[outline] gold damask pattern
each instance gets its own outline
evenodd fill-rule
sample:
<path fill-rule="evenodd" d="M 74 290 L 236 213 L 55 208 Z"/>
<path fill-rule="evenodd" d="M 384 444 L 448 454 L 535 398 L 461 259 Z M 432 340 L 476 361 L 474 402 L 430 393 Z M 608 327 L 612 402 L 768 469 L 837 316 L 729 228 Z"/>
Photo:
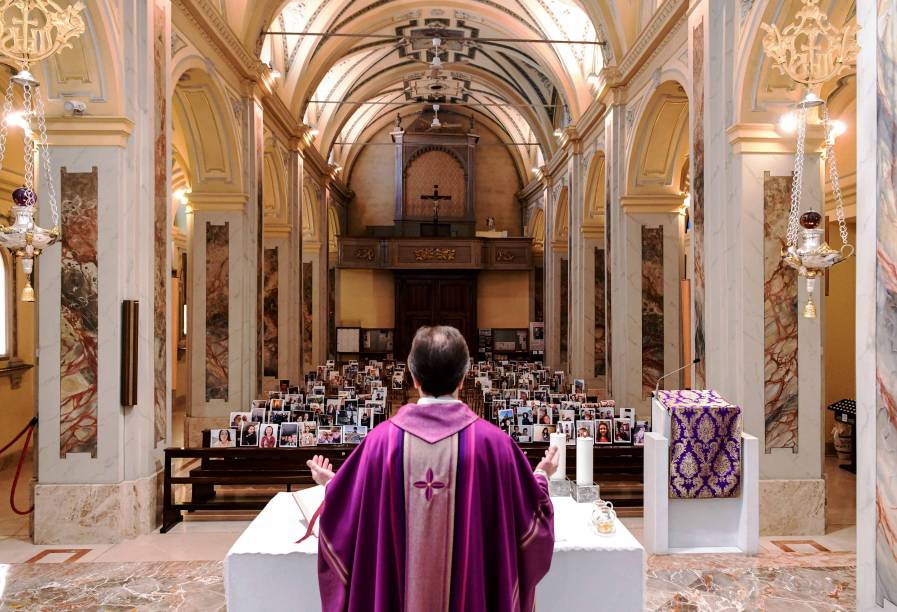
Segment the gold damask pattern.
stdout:
<path fill-rule="evenodd" d="M 736 497 L 740 494 L 741 471 L 741 410 L 739 406 L 677 405 L 671 407 L 670 498 L 719 498 Z"/>
<path fill-rule="evenodd" d="M 449 248 L 422 248 L 414 250 L 414 256 L 416 261 L 444 261 L 446 262 L 455 261 L 456 257 L 456 250 Z"/>

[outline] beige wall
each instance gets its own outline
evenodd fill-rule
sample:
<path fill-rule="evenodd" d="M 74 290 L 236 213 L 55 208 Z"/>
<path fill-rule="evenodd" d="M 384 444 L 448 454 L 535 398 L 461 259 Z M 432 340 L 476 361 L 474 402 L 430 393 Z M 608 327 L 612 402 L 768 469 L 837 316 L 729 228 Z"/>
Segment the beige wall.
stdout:
<path fill-rule="evenodd" d="M 486 230 L 486 217 L 494 216 L 497 230 L 508 230 L 510 236 L 522 236 L 520 209 L 514 196 L 523 186 L 518 177 L 511 154 L 505 146 L 490 146 L 509 139 L 502 139 L 481 124 L 476 124 L 476 130 L 480 135 L 480 145 L 477 152 L 475 202 L 476 229 Z M 356 195 L 349 208 L 349 235 L 363 235 L 366 227 L 372 225 L 394 225 L 395 185 L 395 150 L 390 146 L 374 145 L 365 147 L 352 168 L 348 178 L 350 187 Z M 390 125 L 379 131 L 371 140 L 375 143 L 391 143 L 389 132 L 394 128 Z"/>
<path fill-rule="evenodd" d="M 4 426 L 0 435 L 0 445 L 5 444 L 26 425 L 35 414 L 34 391 L 34 368 L 25 372 L 19 389 L 12 389 L 10 379 L 6 377 L 0 378 L 0 403 L 4 408 Z M 19 300 L 24 283 L 20 264 L 16 264 L 17 285 L 11 299 L 18 311 L 18 322 L 17 326 L 19 358 L 27 364 L 34 365 L 34 329 L 35 303 L 26 303 Z M 0 457 L 0 466 L 18 460 L 24 440 L 23 437 Z M 12 343 L 12 330 L 10 329 L 9 342 Z M 35 441 L 33 437 L 30 448 L 34 448 Z M 27 474 L 23 479 L 27 483 Z"/>
<path fill-rule="evenodd" d="M 479 274 L 477 308 L 478 328 L 519 328 L 528 327 L 530 320 L 530 289 L 529 282 L 531 274 L 527 271 L 484 271 Z"/>
<path fill-rule="evenodd" d="M 353 167 L 349 179 L 349 185 L 355 196 L 349 207 L 349 235 L 362 235 L 368 225 L 394 225 L 395 187 L 394 183 L 395 163 L 395 151 L 393 147 L 375 144 L 364 147 Z M 394 126 L 390 125 L 377 133 L 369 142 L 376 143 L 392 143 L 390 134 Z"/>
<path fill-rule="evenodd" d="M 834 416 L 825 406 L 844 398 L 852 399 L 856 397 L 855 386 L 855 334 L 856 258 L 852 257 L 830 269 L 828 285 L 829 295 L 825 298 L 823 339 L 825 378 L 824 403 L 823 409 L 825 413 L 823 431 L 825 443 L 832 443 L 831 431 L 834 424 Z M 840 246 L 837 222 L 829 226 L 829 243 L 834 249 Z M 854 222 L 848 222 L 849 243 L 856 244 L 856 227 Z"/>
<path fill-rule="evenodd" d="M 337 271 L 337 326 L 358 326 L 364 328 L 394 328 L 395 316 L 395 294 L 393 274 L 389 271 L 377 270 L 358 270 L 342 269 Z"/>
<path fill-rule="evenodd" d="M 479 124 L 476 129 L 480 135 L 479 147 L 477 153 L 475 199 L 475 207 L 476 229 L 486 230 L 486 217 L 494 216 L 497 230 L 507 230 L 509 236 L 522 236 L 522 226 L 520 208 L 515 199 L 515 194 L 523 187 L 518 178 L 511 155 L 505 146 L 488 146 L 502 141 L 493 133 Z"/>

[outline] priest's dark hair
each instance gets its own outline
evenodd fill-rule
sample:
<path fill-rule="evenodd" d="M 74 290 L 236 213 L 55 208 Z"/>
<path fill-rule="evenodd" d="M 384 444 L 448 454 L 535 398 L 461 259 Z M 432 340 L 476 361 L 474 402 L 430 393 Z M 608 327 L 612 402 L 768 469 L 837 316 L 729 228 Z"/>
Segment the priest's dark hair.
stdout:
<path fill-rule="evenodd" d="M 418 329 L 413 340 L 408 360 L 409 370 L 423 392 L 436 397 L 451 394 L 460 386 L 469 367 L 469 356 L 468 347 L 463 335 L 455 327 L 445 326 L 425 326 Z"/>

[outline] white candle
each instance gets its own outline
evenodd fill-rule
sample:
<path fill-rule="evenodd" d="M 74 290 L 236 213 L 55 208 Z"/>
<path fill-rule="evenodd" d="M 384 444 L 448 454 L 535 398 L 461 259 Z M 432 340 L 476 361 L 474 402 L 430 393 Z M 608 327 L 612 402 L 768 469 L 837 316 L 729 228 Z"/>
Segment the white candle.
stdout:
<path fill-rule="evenodd" d="M 550 433 L 550 447 L 558 447 L 558 468 L 550 478 L 554 480 L 564 480 L 566 477 L 566 434 L 562 432 L 563 433 Z"/>
<path fill-rule="evenodd" d="M 589 437 L 577 437 L 576 454 L 576 481 L 578 485 L 593 485 L 593 438 Z"/>

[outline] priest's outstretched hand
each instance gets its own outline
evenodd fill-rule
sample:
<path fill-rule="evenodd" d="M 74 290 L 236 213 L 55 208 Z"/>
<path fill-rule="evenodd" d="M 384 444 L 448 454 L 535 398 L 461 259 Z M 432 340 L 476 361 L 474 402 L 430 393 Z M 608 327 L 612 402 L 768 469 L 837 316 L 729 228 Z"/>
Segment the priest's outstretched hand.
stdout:
<path fill-rule="evenodd" d="M 549 479 L 557 470 L 559 461 L 559 447 L 549 447 L 546 451 L 544 456 L 536 467 L 536 471 L 543 471 Z"/>
<path fill-rule="evenodd" d="M 315 482 L 322 486 L 326 486 L 334 476 L 331 464 L 328 458 L 316 455 L 306 462 L 311 472 L 312 477 Z M 555 461 L 555 469 L 557 466 L 557 461 Z"/>

